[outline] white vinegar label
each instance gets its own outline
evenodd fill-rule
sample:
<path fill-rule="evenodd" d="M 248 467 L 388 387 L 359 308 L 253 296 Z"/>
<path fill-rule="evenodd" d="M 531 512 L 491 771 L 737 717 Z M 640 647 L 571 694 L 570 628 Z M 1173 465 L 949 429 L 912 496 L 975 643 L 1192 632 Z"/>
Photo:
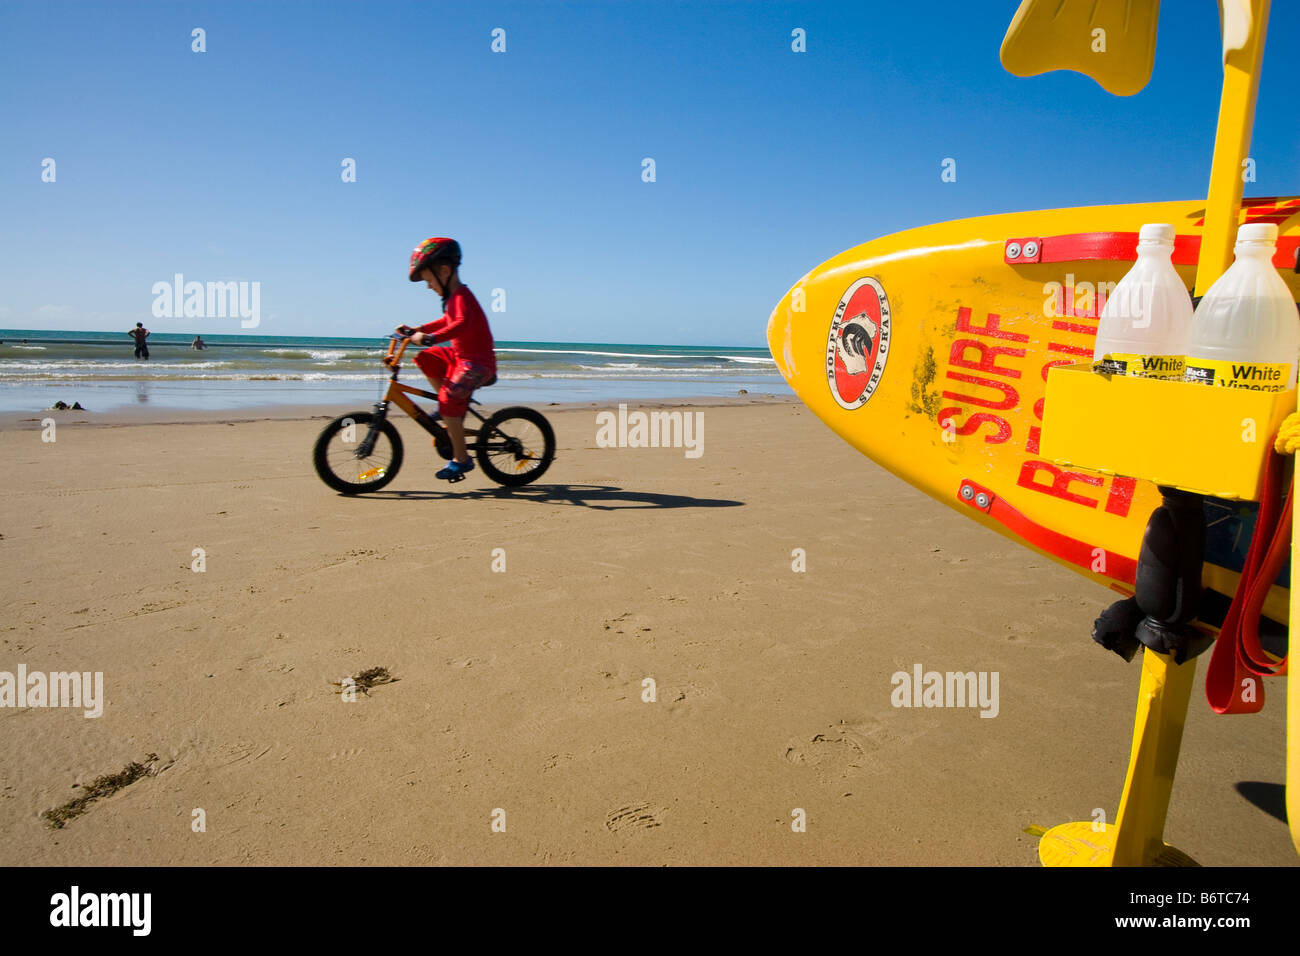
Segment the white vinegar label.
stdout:
<path fill-rule="evenodd" d="M 1271 392 L 1281 392 L 1286 390 L 1290 375 L 1290 363 L 1256 363 L 1198 359 L 1192 358 L 1187 361 L 1185 369 L 1185 381 L 1215 386 Z"/>
<path fill-rule="evenodd" d="M 1184 358 L 1178 355 L 1148 355 L 1114 352 L 1107 352 L 1104 356 L 1093 363 L 1093 371 L 1103 374 L 1181 381 L 1184 376 Z"/>

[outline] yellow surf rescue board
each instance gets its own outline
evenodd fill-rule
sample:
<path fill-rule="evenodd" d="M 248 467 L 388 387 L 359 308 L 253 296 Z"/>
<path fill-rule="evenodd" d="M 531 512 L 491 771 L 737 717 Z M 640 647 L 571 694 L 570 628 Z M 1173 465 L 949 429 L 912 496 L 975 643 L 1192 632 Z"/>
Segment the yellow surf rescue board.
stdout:
<path fill-rule="evenodd" d="M 1176 227 L 1174 262 L 1189 290 L 1194 280 L 1207 204 L 1200 200 L 1022 212 L 941 223 L 886 236 L 848 250 L 811 271 L 786 294 L 771 315 L 767 332 L 771 355 L 798 397 L 841 437 L 882 467 L 976 521 L 1119 592 L 1131 593 L 1143 529 L 1161 497 L 1150 482 L 1057 464 L 1040 453 L 1045 383 L 1050 367 L 1090 361 L 1104 298 L 1135 261 L 1137 232 L 1144 223 L 1169 222 Z M 1234 592 L 1253 525 L 1255 505 L 1208 499 L 1209 536 L 1202 621 L 1218 626 Z M 1300 297 L 1295 255 L 1300 242 L 1300 198 L 1245 200 L 1242 222 L 1276 222 L 1282 236 L 1275 261 L 1295 296 Z M 1279 632 L 1288 618 L 1289 574 L 1285 568 L 1263 611 Z"/>

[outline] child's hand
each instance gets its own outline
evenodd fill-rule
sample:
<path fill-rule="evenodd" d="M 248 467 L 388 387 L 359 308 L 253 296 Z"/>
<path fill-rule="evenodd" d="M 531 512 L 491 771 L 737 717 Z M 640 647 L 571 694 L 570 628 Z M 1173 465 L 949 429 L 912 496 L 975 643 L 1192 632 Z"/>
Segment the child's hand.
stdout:
<path fill-rule="evenodd" d="M 415 333 L 415 329 L 413 327 L 406 325 L 400 325 L 395 329 L 395 333 L 404 337 L 410 337 Z"/>

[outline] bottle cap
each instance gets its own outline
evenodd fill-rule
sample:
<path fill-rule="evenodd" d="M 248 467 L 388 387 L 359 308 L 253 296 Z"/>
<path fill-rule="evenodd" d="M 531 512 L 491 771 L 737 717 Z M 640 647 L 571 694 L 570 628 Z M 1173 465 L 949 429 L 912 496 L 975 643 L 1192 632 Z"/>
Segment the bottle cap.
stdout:
<path fill-rule="evenodd" d="M 1142 224 L 1139 233 L 1139 241 L 1155 241 L 1171 243 L 1175 240 L 1175 227 L 1171 224 L 1163 223 Z"/>
<path fill-rule="evenodd" d="M 1274 223 L 1250 223 L 1240 226 L 1237 235 L 1237 241 L 1260 241 L 1276 243 L 1278 236 L 1278 226 Z"/>

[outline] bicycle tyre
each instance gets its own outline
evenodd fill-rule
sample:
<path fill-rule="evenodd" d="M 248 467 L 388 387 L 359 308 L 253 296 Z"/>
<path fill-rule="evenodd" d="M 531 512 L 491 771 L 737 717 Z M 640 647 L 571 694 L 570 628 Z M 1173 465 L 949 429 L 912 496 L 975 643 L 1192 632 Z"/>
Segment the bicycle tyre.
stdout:
<path fill-rule="evenodd" d="M 370 412 L 355 412 L 340 417 L 329 423 L 320 433 L 313 450 L 313 461 L 317 474 L 326 485 L 342 494 L 349 495 L 378 490 L 389 484 L 397 475 L 404 458 L 402 439 L 395 426 L 386 417 L 381 423 L 380 432 L 371 456 L 362 460 L 344 455 L 336 455 L 337 463 L 331 460 L 332 441 L 349 424 L 355 425 L 363 438 L 376 416 Z M 356 478 L 376 468 L 383 468 L 382 474 L 368 480 L 352 480 L 350 473 L 353 469 L 347 462 L 355 462 Z M 385 438 L 391 447 L 386 465 L 380 450 Z M 371 467 L 364 470 L 360 467 L 364 462 Z"/>
<path fill-rule="evenodd" d="M 519 487 L 535 481 L 545 473 L 555 456 L 555 436 L 549 421 L 539 412 L 531 408 L 516 406 L 499 410 L 489 417 L 479 429 L 475 445 L 476 457 L 486 476 L 496 483 L 509 487 Z M 518 428 L 526 422 L 535 427 L 540 434 L 538 438 L 520 439 Z M 541 449 L 535 446 L 540 439 Z M 515 427 L 509 425 L 513 420 Z"/>

